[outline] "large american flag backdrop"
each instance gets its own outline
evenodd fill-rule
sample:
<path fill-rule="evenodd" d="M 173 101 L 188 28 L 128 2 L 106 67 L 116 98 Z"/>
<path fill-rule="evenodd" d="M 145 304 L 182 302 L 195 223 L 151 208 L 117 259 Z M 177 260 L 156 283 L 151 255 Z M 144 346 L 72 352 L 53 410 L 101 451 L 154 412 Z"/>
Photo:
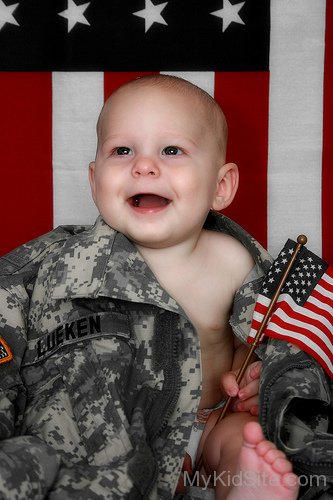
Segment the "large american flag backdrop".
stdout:
<path fill-rule="evenodd" d="M 333 204 L 333 0 L 123 0 L 0 0 L 0 158 L 1 182 L 0 255 L 60 224 L 93 223 L 97 213 L 90 196 L 86 169 L 95 152 L 95 123 L 104 99 L 123 82 L 146 73 L 162 72 L 182 76 L 201 86 L 217 99 L 225 111 L 229 125 L 228 160 L 236 162 L 240 167 L 241 183 L 235 200 L 226 213 L 242 225 L 276 256 L 286 239 L 305 232 L 313 251 L 328 261 L 333 262 L 333 235 L 330 226 Z"/>

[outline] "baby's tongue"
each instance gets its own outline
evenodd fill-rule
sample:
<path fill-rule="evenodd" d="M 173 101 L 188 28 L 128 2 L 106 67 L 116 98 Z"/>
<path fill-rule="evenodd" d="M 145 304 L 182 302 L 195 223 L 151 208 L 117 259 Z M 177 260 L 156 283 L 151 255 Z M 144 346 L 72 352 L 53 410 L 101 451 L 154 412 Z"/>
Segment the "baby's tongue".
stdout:
<path fill-rule="evenodd" d="M 163 197 L 157 195 L 151 194 L 143 194 L 138 197 L 138 204 L 137 206 L 144 208 L 158 207 L 163 206 L 167 204 L 167 199 Z"/>

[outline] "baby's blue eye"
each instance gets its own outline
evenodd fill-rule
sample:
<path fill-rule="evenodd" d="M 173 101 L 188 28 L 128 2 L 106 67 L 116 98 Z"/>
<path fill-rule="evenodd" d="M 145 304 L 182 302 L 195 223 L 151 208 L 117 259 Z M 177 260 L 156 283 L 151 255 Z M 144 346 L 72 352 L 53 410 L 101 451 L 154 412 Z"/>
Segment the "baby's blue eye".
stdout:
<path fill-rule="evenodd" d="M 162 154 L 169 155 L 177 155 L 182 154 L 182 150 L 175 146 L 168 146 L 163 149 Z"/>
<path fill-rule="evenodd" d="M 131 154 L 131 149 L 127 147 L 123 146 L 121 147 L 119 147 L 114 150 L 114 154 L 117 155 L 127 155 Z"/>

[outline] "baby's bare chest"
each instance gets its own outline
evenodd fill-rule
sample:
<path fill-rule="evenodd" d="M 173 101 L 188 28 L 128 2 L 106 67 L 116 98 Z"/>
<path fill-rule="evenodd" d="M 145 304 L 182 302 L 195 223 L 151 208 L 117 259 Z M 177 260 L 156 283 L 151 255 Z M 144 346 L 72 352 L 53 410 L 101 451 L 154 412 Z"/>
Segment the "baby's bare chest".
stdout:
<path fill-rule="evenodd" d="M 197 291 L 182 297 L 177 297 L 192 324 L 196 330 L 200 341 L 201 361 L 203 391 L 201 400 L 200 407 L 205 408 L 209 408 L 214 406 L 221 401 L 223 396 L 221 392 L 220 383 L 222 373 L 230 370 L 232 365 L 234 350 L 234 336 L 229 324 L 230 310 L 230 299 L 222 294 L 210 296 L 206 289 L 206 293 L 202 294 Z"/>
<path fill-rule="evenodd" d="M 191 322 L 199 333 L 201 338 L 209 338 L 214 344 L 217 339 L 222 340 L 229 324 L 230 311 L 232 306 L 233 296 L 227 287 L 223 288 L 214 287 L 212 281 L 205 286 L 204 280 L 200 283 L 193 281 L 192 285 L 185 288 L 179 286 L 173 288 L 172 294 L 176 301 L 181 305 Z"/>
<path fill-rule="evenodd" d="M 202 393 L 200 405 L 201 408 L 209 408 L 213 407 L 221 401 L 224 396 L 221 390 L 221 377 L 223 373 L 231 370 L 234 356 L 234 336 L 230 327 L 228 324 L 224 324 L 220 329 L 216 329 L 196 327 L 200 342 L 202 381 Z"/>

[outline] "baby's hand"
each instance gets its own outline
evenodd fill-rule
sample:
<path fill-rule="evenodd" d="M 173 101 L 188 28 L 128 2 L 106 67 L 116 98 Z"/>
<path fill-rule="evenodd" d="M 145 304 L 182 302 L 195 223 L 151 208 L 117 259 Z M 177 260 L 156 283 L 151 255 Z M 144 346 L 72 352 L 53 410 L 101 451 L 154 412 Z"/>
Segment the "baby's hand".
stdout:
<path fill-rule="evenodd" d="M 223 374 L 221 380 L 221 386 L 225 393 L 229 396 L 237 398 L 233 403 L 232 410 L 235 411 L 248 411 L 253 415 L 258 415 L 259 409 L 258 402 L 259 404 L 259 380 L 262 367 L 262 361 L 257 361 L 250 364 L 246 370 L 239 385 L 237 384 L 236 379 L 238 371 L 240 370 L 230 371 Z"/>

